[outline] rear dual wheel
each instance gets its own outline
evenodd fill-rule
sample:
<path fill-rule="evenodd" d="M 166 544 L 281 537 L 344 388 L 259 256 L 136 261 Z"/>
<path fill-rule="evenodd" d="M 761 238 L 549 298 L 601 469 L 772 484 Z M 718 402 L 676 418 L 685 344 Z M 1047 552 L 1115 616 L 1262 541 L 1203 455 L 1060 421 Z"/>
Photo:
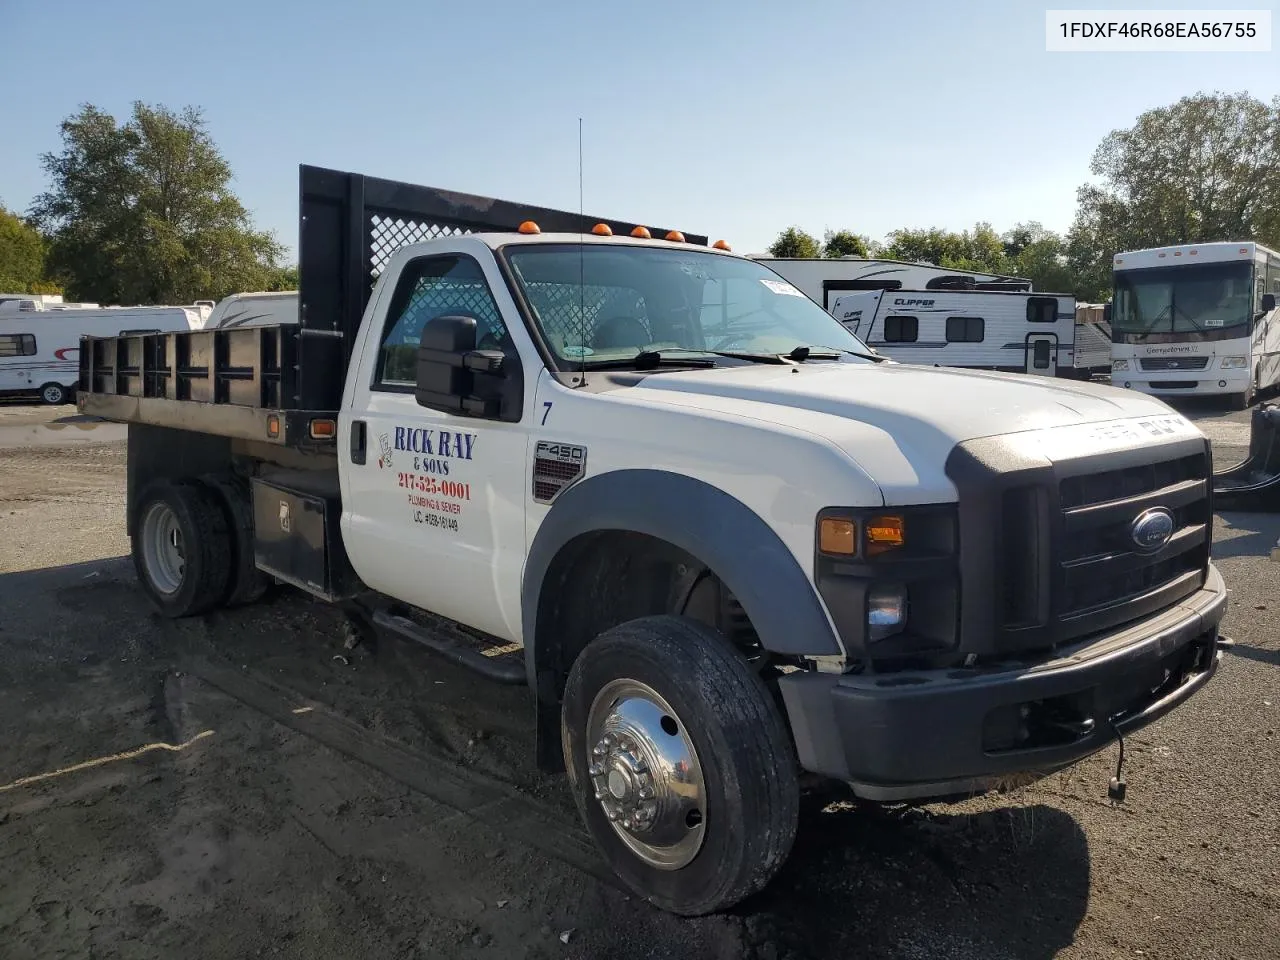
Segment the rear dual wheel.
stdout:
<path fill-rule="evenodd" d="M 233 568 L 233 546 L 231 530 L 225 510 L 212 490 L 195 480 L 157 481 L 146 490 L 138 506 L 131 550 L 135 568 L 142 586 L 163 615 L 174 618 L 202 614 L 222 603 L 227 595 Z"/>
<path fill-rule="evenodd" d="M 587 646 L 571 668 L 562 706 L 562 742 L 568 775 L 582 819 L 614 870 L 633 890 L 663 909 L 686 916 L 725 909 L 763 888 L 784 863 L 794 841 L 799 802 L 796 762 L 789 734 L 765 684 L 721 634 L 698 622 L 671 615 L 634 620 L 609 630 Z"/>

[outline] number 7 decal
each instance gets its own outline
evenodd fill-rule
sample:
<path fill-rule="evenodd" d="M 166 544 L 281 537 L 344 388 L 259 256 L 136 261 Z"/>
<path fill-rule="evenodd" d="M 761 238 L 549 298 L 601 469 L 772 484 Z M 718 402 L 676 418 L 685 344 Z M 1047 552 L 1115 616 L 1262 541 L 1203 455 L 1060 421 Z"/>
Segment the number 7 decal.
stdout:
<path fill-rule="evenodd" d="M 540 425 L 545 425 L 553 404 L 552 400 L 543 402 L 544 412 Z"/>

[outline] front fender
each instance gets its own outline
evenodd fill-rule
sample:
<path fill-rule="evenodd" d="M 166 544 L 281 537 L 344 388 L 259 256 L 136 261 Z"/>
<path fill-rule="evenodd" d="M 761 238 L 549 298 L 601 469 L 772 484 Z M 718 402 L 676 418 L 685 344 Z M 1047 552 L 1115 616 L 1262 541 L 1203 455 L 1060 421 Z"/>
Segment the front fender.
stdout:
<path fill-rule="evenodd" d="M 538 641 L 537 620 L 541 590 L 547 573 L 560 550 L 579 536 L 602 531 L 625 531 L 656 537 L 685 551 L 710 568 L 734 594 L 749 617 L 765 650 L 788 655 L 838 655 L 843 652 L 810 578 L 774 531 L 749 507 L 723 491 L 700 480 L 663 470 L 625 469 L 594 476 L 570 487 L 557 499 L 543 521 L 529 551 L 522 582 L 522 623 L 530 685 L 537 690 Z"/>

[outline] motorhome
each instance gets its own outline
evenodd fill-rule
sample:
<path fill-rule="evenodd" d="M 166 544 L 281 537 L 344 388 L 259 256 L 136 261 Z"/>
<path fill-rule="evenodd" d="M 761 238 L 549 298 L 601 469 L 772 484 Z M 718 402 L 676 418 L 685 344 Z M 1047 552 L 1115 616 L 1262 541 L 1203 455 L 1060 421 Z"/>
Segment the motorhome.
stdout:
<path fill-rule="evenodd" d="M 1030 279 L 946 268 L 928 264 L 854 258 L 822 259 L 755 258 L 787 278 L 798 290 L 819 303 L 876 351 L 899 362 L 1085 378 L 1110 369 L 1110 340 L 1078 325 L 1074 296 L 1061 293 L 1036 293 Z"/>
<path fill-rule="evenodd" d="M 1219 242 L 1162 247 L 1117 253 L 1113 259 L 1114 295 L 1111 319 L 1113 384 L 1159 396 L 1226 396 L 1234 409 L 1246 409 L 1258 393 L 1280 384 L 1280 317 L 1275 306 L 1280 290 L 1280 254 L 1252 242 Z"/>
<path fill-rule="evenodd" d="M 92 309 L 61 304 L 45 304 L 30 298 L 0 302 L 0 397 L 33 396 L 50 405 L 65 404 L 72 398 L 79 374 L 78 356 L 81 336 L 118 336 L 189 330 L 204 317 L 199 307 L 119 307 Z"/>

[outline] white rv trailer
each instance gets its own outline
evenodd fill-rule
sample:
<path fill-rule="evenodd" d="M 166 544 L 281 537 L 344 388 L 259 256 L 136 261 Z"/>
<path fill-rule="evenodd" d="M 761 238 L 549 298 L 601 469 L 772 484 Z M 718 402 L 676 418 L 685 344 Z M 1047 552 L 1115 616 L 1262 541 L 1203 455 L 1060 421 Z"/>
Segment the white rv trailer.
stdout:
<path fill-rule="evenodd" d="M 1253 242 L 1218 242 L 1153 248 L 1116 254 L 1113 266 L 1115 288 L 1111 318 L 1113 384 L 1164 397 L 1195 395 L 1227 396 L 1235 409 L 1247 409 L 1258 392 L 1280 384 L 1280 316 L 1275 305 L 1280 292 L 1280 254 Z"/>
<path fill-rule="evenodd" d="M 940 267 L 934 264 L 850 257 L 836 258 L 777 258 L 766 256 L 752 256 L 756 260 L 783 276 L 811 299 L 829 308 L 834 295 L 867 290 L 951 290 L 1032 291 L 1030 279 Z"/>
<path fill-rule="evenodd" d="M 44 403 L 55 405 L 69 402 L 79 379 L 79 349 L 82 336 L 107 336 L 188 330 L 202 318 L 198 307 L 120 307 L 100 309 L 70 308 L 63 309 L 37 304 L 38 309 L 31 308 L 31 301 L 0 303 L 0 396 L 37 396 Z"/>
<path fill-rule="evenodd" d="M 270 325 L 298 322 L 298 291 L 279 292 L 256 292 L 233 294 L 217 302 L 199 329 L 207 329 Z"/>
<path fill-rule="evenodd" d="M 1109 343 L 1087 340 L 1084 353 L 1076 345 L 1075 299 L 1071 295 L 976 291 L 869 290 L 836 296 L 828 309 L 842 324 L 876 351 L 899 362 L 1085 378 L 1109 368 Z"/>
<path fill-rule="evenodd" d="M 958 366 L 1081 378 L 1110 369 L 1110 340 L 1092 329 L 1080 331 L 1073 296 L 1059 293 L 1034 293 L 1030 279 L 940 267 L 935 265 L 859 258 L 803 259 L 756 257 L 838 318 L 878 352 L 904 363 Z"/>

